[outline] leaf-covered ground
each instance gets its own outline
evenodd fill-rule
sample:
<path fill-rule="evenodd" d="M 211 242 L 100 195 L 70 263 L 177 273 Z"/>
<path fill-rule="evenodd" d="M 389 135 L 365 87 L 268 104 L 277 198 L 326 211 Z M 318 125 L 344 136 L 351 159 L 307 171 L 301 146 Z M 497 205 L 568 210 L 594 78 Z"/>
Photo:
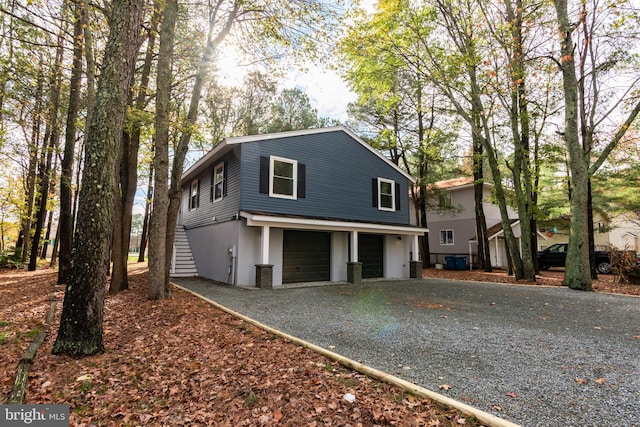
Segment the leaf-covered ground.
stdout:
<path fill-rule="evenodd" d="M 377 425 L 424 426 L 479 425 L 476 421 L 457 412 L 407 394 L 399 389 L 347 369 L 309 350 L 272 335 L 213 307 L 185 292 L 175 289 L 172 300 L 155 303 L 146 299 L 147 269 L 142 265 L 132 265 L 129 290 L 115 296 L 108 296 L 105 304 L 104 335 L 107 353 L 82 359 L 51 355 L 64 293 L 58 290 L 58 314 L 30 372 L 25 403 L 65 403 L 71 406 L 71 425 L 165 425 L 169 426 L 192 425 L 247 426 L 266 425 L 301 426 L 370 426 Z M 20 357 L 38 331 L 45 327 L 44 321 L 50 304 L 47 298 L 54 289 L 56 274 L 50 269 L 33 272 L 0 270 L 0 372 L 1 390 L 0 403 L 5 401 L 10 391 Z M 354 403 L 344 399 L 347 393 L 355 397 Z"/>
<path fill-rule="evenodd" d="M 133 264 L 131 268 L 130 289 L 116 296 L 108 296 L 105 306 L 104 336 L 107 349 L 105 354 L 82 359 L 52 356 L 51 349 L 57 330 L 57 317 L 30 373 L 25 403 L 65 403 L 71 405 L 72 425 L 230 425 L 282 425 L 293 426 L 308 425 L 361 426 L 381 425 L 418 426 L 479 425 L 476 421 L 457 412 L 411 396 L 396 388 L 349 370 L 319 355 L 274 336 L 208 305 L 190 294 L 176 289 L 171 301 L 153 302 L 146 299 L 147 270 L 145 264 Z M 57 275 L 51 268 L 34 272 L 7 270 L 0 271 L 0 403 L 4 402 L 10 391 L 20 357 L 38 332 L 46 327 L 45 320 Z M 513 279 L 500 270 L 491 273 L 426 269 L 422 276 L 456 279 L 514 283 Z M 640 295 L 640 286 L 619 284 L 612 275 L 601 275 L 594 287 L 596 291 Z M 561 286 L 563 272 L 555 270 L 542 273 L 537 283 L 542 285 Z M 60 289 L 56 294 L 60 316 L 63 294 Z M 344 398 L 348 392 L 355 397 L 355 402 L 349 404 Z"/>
<path fill-rule="evenodd" d="M 516 282 L 513 276 L 508 276 L 505 270 L 497 269 L 490 273 L 475 270 L 471 271 L 467 270 L 439 270 L 432 268 L 423 270 L 423 277 L 428 278 L 440 278 L 460 280 L 479 281 L 502 283 L 551 286 L 562 286 L 562 282 L 564 277 L 564 269 L 556 268 L 541 272 L 539 276 L 537 276 L 536 283 L 526 282 Z M 640 296 L 640 285 L 620 283 L 617 276 L 612 274 L 600 274 L 597 281 L 592 282 L 594 291 L 599 292 L 613 293 Z"/>

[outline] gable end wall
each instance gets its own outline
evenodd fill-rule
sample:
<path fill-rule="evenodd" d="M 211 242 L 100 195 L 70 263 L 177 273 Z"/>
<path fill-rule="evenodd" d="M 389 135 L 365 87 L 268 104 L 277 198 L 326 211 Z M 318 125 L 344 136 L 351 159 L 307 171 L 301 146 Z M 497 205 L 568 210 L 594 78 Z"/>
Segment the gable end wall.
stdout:
<path fill-rule="evenodd" d="M 409 224 L 408 180 L 401 173 L 376 156 L 344 132 L 331 132 L 276 139 L 265 141 L 243 143 L 241 159 L 241 189 L 240 210 L 344 219 L 349 220 Z M 259 192 L 260 172 L 260 157 L 267 157 L 271 155 L 297 160 L 306 167 L 306 197 L 293 200 L 274 198 Z M 401 202 L 399 211 L 382 211 L 372 206 L 372 179 L 379 177 L 393 180 L 400 185 L 399 189 Z"/>

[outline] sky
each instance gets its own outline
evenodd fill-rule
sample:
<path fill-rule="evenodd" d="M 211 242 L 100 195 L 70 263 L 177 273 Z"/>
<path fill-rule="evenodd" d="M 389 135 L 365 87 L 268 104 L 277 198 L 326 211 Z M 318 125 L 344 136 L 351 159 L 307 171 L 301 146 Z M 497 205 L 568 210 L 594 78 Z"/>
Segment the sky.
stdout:
<path fill-rule="evenodd" d="M 319 117 L 337 119 L 344 123 L 348 118 L 347 113 L 347 105 L 356 100 L 356 96 L 349 88 L 345 81 L 339 76 L 337 72 L 315 64 L 304 64 L 305 71 L 291 68 L 282 80 L 280 89 L 287 89 L 298 88 L 305 92 L 309 98 L 312 107 L 317 108 Z M 225 47 L 219 57 L 226 59 L 218 64 L 219 69 L 218 78 L 233 85 L 240 85 L 244 76 L 249 72 L 248 67 L 237 66 L 243 61 L 232 47 Z M 359 7 L 370 13 L 375 12 L 377 0 L 360 0 Z"/>
<path fill-rule="evenodd" d="M 318 65 L 311 64 L 305 67 L 306 71 L 291 68 L 279 82 L 281 89 L 291 89 L 296 87 L 306 93 L 310 100 L 312 107 L 317 108 L 319 117 L 327 117 L 343 121 L 347 120 L 347 104 L 356 100 L 356 96 L 338 74 L 333 70 L 326 69 Z M 251 69 L 242 65 L 242 60 L 232 48 L 228 47 L 223 50 L 219 57 L 217 77 L 222 83 L 232 86 L 240 86 L 244 77 Z"/>
<path fill-rule="evenodd" d="M 347 103 L 356 101 L 356 95 L 349 89 L 347 85 L 335 71 L 331 70 L 325 70 L 317 66 L 304 73 L 296 70 L 291 70 L 288 75 L 287 83 L 284 88 L 290 88 L 297 87 L 305 92 L 309 97 L 311 105 L 318 109 L 318 116 L 337 119 L 344 123 L 347 119 Z"/>

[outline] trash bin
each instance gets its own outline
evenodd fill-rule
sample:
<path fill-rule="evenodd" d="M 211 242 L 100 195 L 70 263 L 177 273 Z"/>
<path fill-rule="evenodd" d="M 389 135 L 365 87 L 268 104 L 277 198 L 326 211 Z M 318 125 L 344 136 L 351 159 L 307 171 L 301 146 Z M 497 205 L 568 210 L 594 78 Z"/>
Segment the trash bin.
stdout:
<path fill-rule="evenodd" d="M 460 256 L 462 257 L 456 257 L 455 262 L 455 266 L 457 270 L 466 270 L 467 266 L 466 261 L 466 257 L 464 256 Z"/>
<path fill-rule="evenodd" d="M 456 268 L 456 257 L 454 256 L 446 256 L 445 259 L 446 265 L 446 269 L 453 270 L 457 269 Z"/>

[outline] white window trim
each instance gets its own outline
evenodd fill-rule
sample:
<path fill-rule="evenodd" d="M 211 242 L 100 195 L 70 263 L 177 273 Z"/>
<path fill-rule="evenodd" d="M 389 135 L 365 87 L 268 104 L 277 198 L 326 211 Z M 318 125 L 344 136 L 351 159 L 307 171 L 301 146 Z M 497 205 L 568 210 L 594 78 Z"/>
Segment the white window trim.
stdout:
<path fill-rule="evenodd" d="M 219 164 L 214 167 L 214 175 L 213 190 L 214 198 L 213 202 L 221 201 L 224 197 L 224 162 Z M 218 176 L 218 172 L 220 169 L 222 174 L 221 185 L 222 183 L 220 197 L 216 198 L 215 196 L 217 184 L 220 182 L 217 180 Z"/>
<path fill-rule="evenodd" d="M 198 185 L 198 179 L 197 179 L 193 181 L 192 182 L 190 188 L 189 206 L 189 210 L 193 210 L 197 209 Z M 195 203 L 194 200 L 194 196 L 195 198 Z"/>
<path fill-rule="evenodd" d="M 388 179 L 378 177 L 378 184 L 377 182 L 378 188 L 378 209 L 384 211 L 395 211 L 396 202 L 395 200 L 396 196 L 395 191 L 395 181 Z M 384 181 L 384 183 L 389 183 L 391 188 L 391 206 L 390 208 L 382 206 L 382 198 L 381 185 Z"/>
<path fill-rule="evenodd" d="M 455 244 L 455 240 L 454 231 L 453 229 L 442 229 L 444 230 L 440 230 L 440 245 L 445 246 L 450 246 Z M 445 238 L 443 241 L 442 237 L 442 233 L 447 233 L 451 231 L 451 242 L 447 244 L 446 234 L 445 234 Z"/>
<path fill-rule="evenodd" d="M 298 164 L 296 160 L 275 156 L 270 156 L 269 183 L 269 197 L 288 199 L 293 200 L 297 200 Z M 273 187 L 274 179 L 274 165 L 275 161 L 293 164 L 293 195 L 289 195 L 274 193 Z"/>

